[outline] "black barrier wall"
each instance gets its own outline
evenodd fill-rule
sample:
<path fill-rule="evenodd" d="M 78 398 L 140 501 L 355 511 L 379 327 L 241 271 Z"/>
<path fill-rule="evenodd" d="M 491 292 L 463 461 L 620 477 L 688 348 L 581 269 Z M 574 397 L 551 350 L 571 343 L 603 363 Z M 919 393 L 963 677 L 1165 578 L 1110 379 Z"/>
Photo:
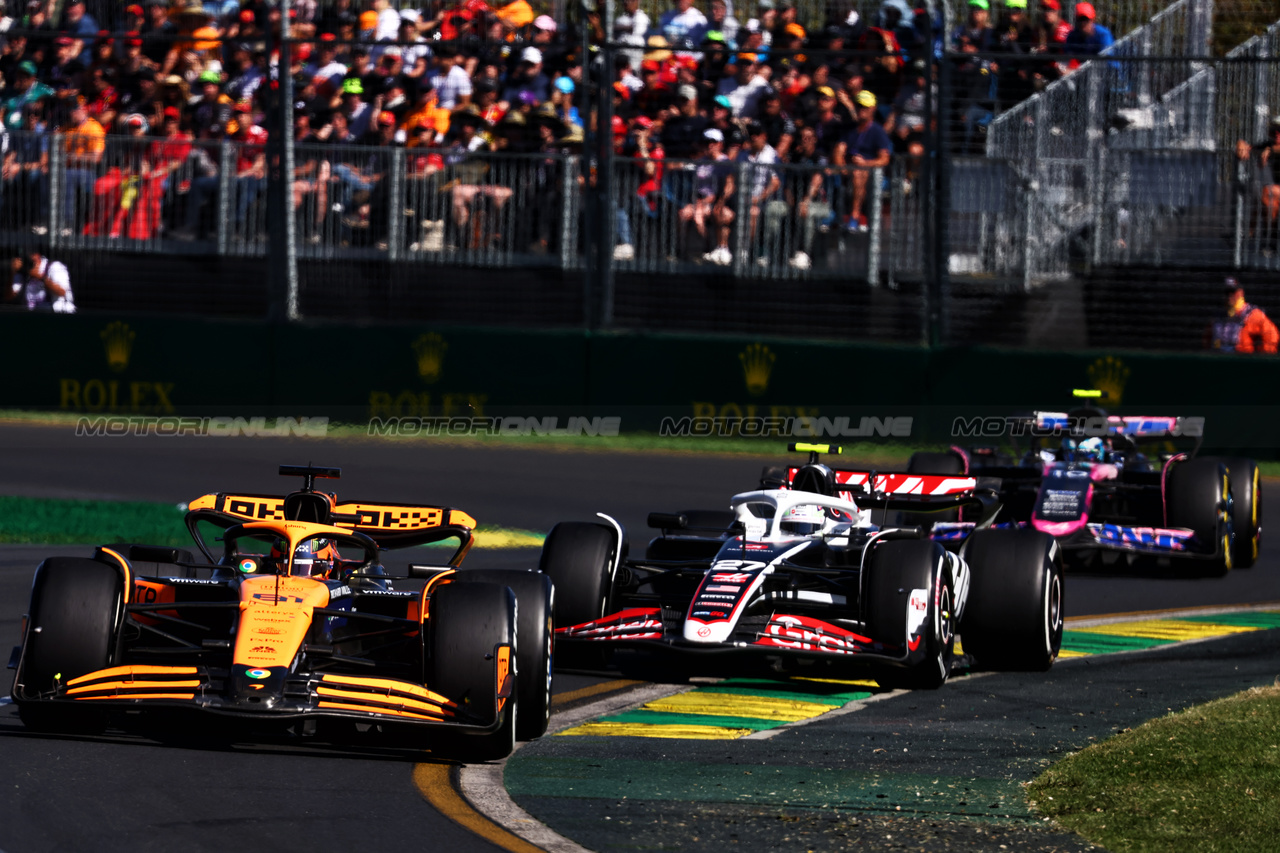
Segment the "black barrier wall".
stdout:
<path fill-rule="evenodd" d="M 173 321 L 153 316 L 0 315 L 0 353 L 6 365 L 0 408 L 38 410 L 76 415 L 319 416 L 358 426 L 395 418 L 488 417 L 597 417 L 623 432 L 693 429 L 681 419 L 719 419 L 715 434 L 737 434 L 749 420 L 752 429 L 799 436 L 822 432 L 841 441 L 893 439 L 938 443 L 956 439 L 957 418 L 998 417 L 1032 409 L 1069 410 L 1075 387 L 1103 390 L 1105 407 L 1114 412 L 1207 417 L 1205 440 L 1216 446 L 1280 448 L 1279 358 L 1163 354 L 1118 350 L 1055 352 L 976 347 L 930 348 L 740 336 L 712 337 L 402 326 L 275 325 L 236 321 Z"/>

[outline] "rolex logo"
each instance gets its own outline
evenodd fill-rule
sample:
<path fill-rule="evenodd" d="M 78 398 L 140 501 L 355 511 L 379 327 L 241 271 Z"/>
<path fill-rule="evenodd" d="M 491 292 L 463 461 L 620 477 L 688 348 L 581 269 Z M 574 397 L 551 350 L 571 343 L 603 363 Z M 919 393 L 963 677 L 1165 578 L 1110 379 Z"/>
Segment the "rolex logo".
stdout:
<path fill-rule="evenodd" d="M 435 333 L 427 333 L 418 337 L 412 345 L 417 357 L 417 365 L 418 371 L 423 380 L 428 383 L 433 383 L 440 377 L 444 353 L 448 346 L 441 336 Z"/>
<path fill-rule="evenodd" d="M 1086 371 L 1092 388 L 1104 392 L 1106 396 L 1102 400 L 1103 406 L 1116 406 L 1121 403 L 1126 384 L 1130 374 L 1130 370 L 1120 359 L 1110 356 L 1097 359 Z"/>
<path fill-rule="evenodd" d="M 106 358 L 111 371 L 120 372 L 127 368 L 136 334 L 125 322 L 116 321 L 109 324 L 100 334 L 104 343 Z"/>
<path fill-rule="evenodd" d="M 746 386 L 750 394 L 758 396 L 766 391 L 776 357 L 768 347 L 760 343 L 755 343 L 750 345 L 738 355 L 743 367 Z"/>

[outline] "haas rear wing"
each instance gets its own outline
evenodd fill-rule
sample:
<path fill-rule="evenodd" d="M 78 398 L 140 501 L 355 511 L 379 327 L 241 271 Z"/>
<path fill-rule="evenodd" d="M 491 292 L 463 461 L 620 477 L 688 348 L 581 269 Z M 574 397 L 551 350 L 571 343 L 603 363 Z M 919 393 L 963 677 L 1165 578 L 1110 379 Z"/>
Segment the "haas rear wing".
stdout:
<path fill-rule="evenodd" d="M 929 475 L 847 470 L 832 470 L 836 496 L 851 501 L 864 508 L 885 508 L 921 512 L 928 512 L 967 508 L 976 509 L 982 518 L 993 516 L 1000 508 L 997 492 L 998 481 L 979 477 L 954 475 Z M 788 486 L 792 483 L 800 467 L 790 467 L 787 473 Z"/>

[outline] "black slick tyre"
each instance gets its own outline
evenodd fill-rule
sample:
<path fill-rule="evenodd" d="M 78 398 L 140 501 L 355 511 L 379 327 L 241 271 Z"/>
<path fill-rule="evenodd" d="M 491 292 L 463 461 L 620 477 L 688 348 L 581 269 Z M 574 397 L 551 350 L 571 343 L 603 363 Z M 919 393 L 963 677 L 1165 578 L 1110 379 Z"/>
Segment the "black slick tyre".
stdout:
<path fill-rule="evenodd" d="M 490 734 L 448 738 L 450 753 L 463 760 L 472 761 L 496 760 L 508 756 L 514 749 L 516 736 L 519 686 L 516 596 L 507 585 L 458 581 L 445 584 L 432 593 L 427 620 L 427 660 L 425 664 L 425 682 L 428 689 L 458 703 L 471 718 L 482 724 L 493 724 L 497 697 L 494 657 L 499 646 L 505 644 L 513 647 L 512 659 L 516 664 L 516 685 L 511 696 L 497 713 L 498 728 Z"/>
<path fill-rule="evenodd" d="M 954 646 L 955 587 L 948 558 L 940 545 L 929 540 L 898 540 L 876 545 L 863 583 L 864 619 L 872 638 L 902 652 L 907 658 L 908 667 L 881 666 L 874 669 L 874 677 L 883 688 L 937 689 L 949 678 Z M 910 649 L 910 631 L 912 596 L 915 590 L 924 590 L 926 612 L 915 617 L 920 621 L 917 648 Z"/>
<path fill-rule="evenodd" d="M 551 578 L 556 587 L 556 609 L 554 623 L 557 629 L 597 620 L 606 614 L 610 602 L 613 568 L 617 552 L 616 532 L 608 526 L 586 522 L 561 522 L 552 529 L 543 546 L 539 569 Z"/>
<path fill-rule="evenodd" d="M 970 587 L 960 631 L 963 650 L 984 668 L 1026 671 L 1043 671 L 1049 669 L 1057 658 L 1062 643 L 1064 588 L 1060 549 L 1050 535 L 1034 530 L 979 530 L 972 533 L 960 554 L 970 568 Z"/>
<path fill-rule="evenodd" d="M 119 569 L 88 558 L 48 558 L 38 567 L 33 587 L 24 652 L 18 679 L 22 689 L 14 691 L 21 697 L 50 691 L 76 677 L 109 667 L 114 657 L 119 627 L 123 613 L 123 580 Z M 104 717 L 98 709 L 64 702 L 24 702 L 19 698 L 19 714 L 25 725 L 38 730 L 91 731 L 101 728 Z"/>
<path fill-rule="evenodd" d="M 510 570 L 479 570 L 460 573 L 467 582 L 481 582 L 505 585 L 514 592 L 517 602 L 517 633 L 520 641 L 518 653 L 518 712 L 516 738 L 525 742 L 544 735 L 549 721 L 552 690 L 553 652 L 553 621 L 555 590 L 551 578 L 539 572 L 514 569 Z"/>
<path fill-rule="evenodd" d="M 1218 460 L 1227 466 L 1231 493 L 1233 541 L 1232 546 L 1232 567 L 1238 569 L 1251 568 L 1257 560 L 1260 548 L 1262 512 L 1262 491 L 1260 487 L 1260 470 L 1255 460 L 1242 457 L 1219 457 Z"/>
<path fill-rule="evenodd" d="M 1207 574 L 1221 576 L 1230 571 L 1233 566 L 1233 550 L 1230 531 L 1232 514 L 1231 489 L 1227 465 L 1222 460 L 1211 458 L 1197 458 L 1175 464 L 1170 471 L 1165 486 L 1166 515 L 1169 527 L 1192 529 L 1198 542 L 1203 548 L 1215 547 L 1216 557 L 1207 564 Z"/>

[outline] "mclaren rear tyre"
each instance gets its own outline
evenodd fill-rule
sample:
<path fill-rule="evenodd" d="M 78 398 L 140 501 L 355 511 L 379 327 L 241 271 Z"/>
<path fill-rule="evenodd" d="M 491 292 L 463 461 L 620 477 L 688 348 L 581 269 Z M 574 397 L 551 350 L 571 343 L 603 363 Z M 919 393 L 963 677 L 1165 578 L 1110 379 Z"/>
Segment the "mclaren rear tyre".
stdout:
<path fill-rule="evenodd" d="M 1257 560 L 1260 549 L 1262 510 L 1262 491 L 1260 485 L 1260 470 L 1255 460 L 1242 457 L 1219 457 L 1218 460 L 1227 466 L 1231 493 L 1233 541 L 1232 546 L 1232 567 L 1238 569 L 1251 568 Z"/>
<path fill-rule="evenodd" d="M 1231 522 L 1234 514 L 1228 465 L 1221 459 L 1199 458 L 1175 464 L 1169 474 L 1165 485 L 1166 515 L 1169 527 L 1192 529 L 1197 542 L 1206 548 L 1212 544 L 1215 549 L 1215 557 L 1207 563 L 1206 575 L 1223 576 L 1234 567 Z"/>
<path fill-rule="evenodd" d="M 517 632 L 520 642 L 517 658 L 519 713 L 515 737 L 523 741 L 536 739 L 545 733 L 549 721 L 552 690 L 553 649 L 553 621 L 555 590 L 551 577 L 539 572 L 522 570 L 479 570 L 461 573 L 461 577 L 470 582 L 482 582 L 506 585 L 515 593 L 517 604 Z"/>
<path fill-rule="evenodd" d="M 872 639 L 903 649 L 909 665 L 904 668 L 885 666 L 876 668 L 873 674 L 880 686 L 889 688 L 938 689 L 949 677 L 954 650 L 955 582 L 947 554 L 941 546 L 929 540 L 897 540 L 875 546 L 864 582 L 864 620 Z M 919 631 L 919 642 L 915 649 L 910 648 L 912 629 Z"/>
<path fill-rule="evenodd" d="M 427 659 L 424 672 L 426 688 L 459 703 L 472 718 L 487 724 L 497 723 L 497 729 L 490 734 L 460 737 L 447 735 L 441 741 L 448 744 L 447 755 L 469 762 L 497 760 L 508 756 L 515 749 L 519 688 L 518 668 L 519 652 L 515 593 L 506 585 L 459 581 L 443 585 L 432 594 L 427 621 Z M 497 647 L 504 644 L 512 646 L 514 690 L 494 716 L 498 698 L 494 658 Z"/>
<path fill-rule="evenodd" d="M 61 557 L 47 559 L 38 567 L 34 582 L 24 651 L 15 694 L 33 697 L 79 676 L 109 667 L 115 657 L 118 634 L 123 615 L 123 577 L 117 568 L 91 559 Z M 27 727 L 43 731 L 95 732 L 103 728 L 106 716 L 97 708 L 69 702 L 29 701 L 19 700 L 19 716 Z"/>
<path fill-rule="evenodd" d="M 970 588 L 960 632 L 963 651 L 984 668 L 1002 670 L 1047 671 L 1057 658 L 1062 643 L 1064 587 L 1060 548 L 1051 536 L 1035 530 L 983 530 L 972 533 L 960 554 L 970 567 Z"/>

